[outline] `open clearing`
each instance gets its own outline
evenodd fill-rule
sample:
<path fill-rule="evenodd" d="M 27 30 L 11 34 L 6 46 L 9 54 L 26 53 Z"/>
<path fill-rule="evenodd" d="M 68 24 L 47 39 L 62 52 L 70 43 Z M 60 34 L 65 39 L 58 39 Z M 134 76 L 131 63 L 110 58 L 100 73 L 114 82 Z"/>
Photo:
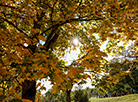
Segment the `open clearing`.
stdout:
<path fill-rule="evenodd" d="M 138 94 L 130 94 L 132 95 L 127 95 L 118 97 L 114 97 L 102 98 L 96 99 L 98 98 L 92 98 L 91 97 L 90 102 L 138 102 Z"/>

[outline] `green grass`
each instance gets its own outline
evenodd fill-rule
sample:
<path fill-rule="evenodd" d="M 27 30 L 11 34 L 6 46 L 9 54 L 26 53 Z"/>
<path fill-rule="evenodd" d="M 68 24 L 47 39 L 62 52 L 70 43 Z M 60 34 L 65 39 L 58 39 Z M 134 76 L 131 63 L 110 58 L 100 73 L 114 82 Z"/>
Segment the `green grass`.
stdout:
<path fill-rule="evenodd" d="M 92 98 L 91 97 L 90 102 L 138 102 L 138 94 L 130 94 L 132 95 L 127 95 L 118 97 L 114 97 L 102 98 L 96 99 L 98 98 Z"/>

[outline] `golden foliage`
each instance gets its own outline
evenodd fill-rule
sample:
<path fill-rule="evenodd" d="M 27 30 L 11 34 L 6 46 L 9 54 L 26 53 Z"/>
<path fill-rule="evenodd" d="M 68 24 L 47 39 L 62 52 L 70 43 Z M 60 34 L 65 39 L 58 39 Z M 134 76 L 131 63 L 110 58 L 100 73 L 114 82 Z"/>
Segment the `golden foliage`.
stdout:
<path fill-rule="evenodd" d="M 22 102 L 33 102 L 27 99 L 22 99 L 21 98 Z"/>
<path fill-rule="evenodd" d="M 125 44 L 130 41 L 134 41 L 134 48 L 135 52 L 138 52 L 138 32 L 137 34 L 138 27 L 137 20 L 138 0 L 124 0 L 120 1 L 116 0 L 59 0 L 1 0 L 0 3 L 0 62 L 0 76 L 6 75 L 10 77 L 16 76 L 20 83 L 24 82 L 25 79 L 32 80 L 41 78 L 49 76 L 54 84 L 53 89 L 54 93 L 65 87 L 68 88 L 67 86 L 72 86 L 72 84 L 76 79 L 78 83 L 78 81 L 87 77 L 82 78 L 80 74 L 84 75 L 84 69 L 100 73 L 102 70 L 101 66 L 104 66 L 106 62 L 107 62 L 105 58 L 110 54 L 117 54 L 117 50 L 120 55 L 124 48 L 125 47 L 116 45 L 121 42 Z M 61 60 L 64 56 L 67 49 L 75 50 L 77 46 L 74 46 L 71 42 L 74 37 L 79 38 L 80 44 L 79 46 L 80 50 L 80 54 L 77 61 L 68 67 L 65 66 L 65 63 L 61 63 Z M 107 42 L 106 46 L 105 51 L 101 51 L 101 45 Z M 138 53 L 134 53 L 137 55 Z"/>

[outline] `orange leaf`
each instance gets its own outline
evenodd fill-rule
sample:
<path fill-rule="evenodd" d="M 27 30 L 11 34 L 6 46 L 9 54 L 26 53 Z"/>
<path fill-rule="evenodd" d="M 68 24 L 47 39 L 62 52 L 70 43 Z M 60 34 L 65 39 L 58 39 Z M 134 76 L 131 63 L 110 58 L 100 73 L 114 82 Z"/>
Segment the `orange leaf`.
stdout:
<path fill-rule="evenodd" d="M 85 51 L 88 52 L 93 49 L 91 48 L 90 48 Z"/>
<path fill-rule="evenodd" d="M 41 86 L 39 90 L 46 90 L 46 89 L 43 85 L 42 88 Z"/>
<path fill-rule="evenodd" d="M 52 87 L 52 94 L 54 94 L 60 91 L 57 84 L 54 84 Z"/>
<path fill-rule="evenodd" d="M 37 89 L 41 84 L 42 83 L 38 83 L 36 86 Z"/>
<path fill-rule="evenodd" d="M 41 35 L 38 36 L 39 39 L 44 41 L 45 39 L 45 37 Z"/>
<path fill-rule="evenodd" d="M 43 67 L 41 71 L 45 73 L 48 73 L 49 71 L 49 69 L 45 68 L 44 69 Z"/>
<path fill-rule="evenodd" d="M 90 63 L 87 61 L 83 61 L 84 65 L 87 67 L 91 67 Z"/>
<path fill-rule="evenodd" d="M 22 99 L 21 98 L 22 102 L 33 102 L 27 99 Z"/>
<path fill-rule="evenodd" d="M 7 74 L 7 70 L 3 69 L 0 65 L 0 73 L 3 74 Z"/>

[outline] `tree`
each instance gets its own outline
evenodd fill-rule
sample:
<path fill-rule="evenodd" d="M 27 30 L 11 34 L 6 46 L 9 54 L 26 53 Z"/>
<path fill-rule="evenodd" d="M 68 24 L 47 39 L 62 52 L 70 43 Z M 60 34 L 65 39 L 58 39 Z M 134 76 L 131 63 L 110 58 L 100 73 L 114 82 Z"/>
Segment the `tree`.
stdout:
<path fill-rule="evenodd" d="M 138 77 L 137 79 L 138 73 L 137 75 L 138 67 L 138 62 L 137 55 L 137 51 L 134 50 L 135 48 L 134 44 L 132 44 L 126 49 L 124 49 L 120 55 L 121 56 L 120 60 L 119 58 L 115 58 L 110 64 L 110 65 L 112 68 L 112 70 L 108 73 L 112 74 L 109 76 L 111 76 L 110 78 L 110 79 L 114 79 L 115 78 L 111 78 L 111 77 L 115 77 L 117 78 L 119 82 L 118 84 L 124 84 L 129 85 L 129 87 L 137 91 L 138 90 L 137 86 L 138 88 L 137 83 L 138 83 L 137 81 Z"/>
<path fill-rule="evenodd" d="M 58 99 L 56 98 L 60 95 L 58 94 L 52 94 L 51 90 L 50 90 L 45 94 L 46 95 L 42 97 L 41 101 L 46 102 L 57 102 Z"/>
<path fill-rule="evenodd" d="M 1 81 L 4 76 L 7 76 L 7 81 L 10 77 L 15 80 L 16 84 L 11 84 L 9 90 L 4 94 L 12 93 L 14 97 L 19 95 L 15 95 L 15 90 L 14 90 L 17 86 L 21 90 L 22 86 L 22 99 L 28 99 L 34 102 L 35 101 L 36 87 L 36 79 L 46 78 L 49 76 L 53 84 L 53 89 L 58 91 L 63 88 L 64 84 L 70 81 L 66 77 L 73 77 L 82 73 L 82 75 L 84 71 L 80 71 L 80 68 L 89 70 L 95 73 L 99 73 L 103 71 L 105 61 L 104 57 L 108 55 L 105 53 L 115 52 L 116 48 L 122 49 L 122 47 L 115 47 L 121 40 L 127 43 L 130 39 L 135 41 L 135 47 L 138 46 L 137 33 L 137 14 L 138 0 L 86 0 L 21 0 L 0 0 L 0 39 L 0 55 L 1 55 L 0 59 Z M 78 46 L 73 46 L 72 39 L 77 36 L 81 42 L 79 59 L 75 61 L 68 67 L 62 64 L 61 57 L 63 57 L 67 48 L 74 49 Z M 100 47 L 108 38 L 108 44 L 107 51 L 105 52 L 100 51 Z M 95 37 L 99 35 L 99 38 Z M 66 69 L 67 73 L 64 73 Z M 2 82 L 1 85 L 5 85 Z M 42 89 L 46 89 L 43 86 Z"/>
<path fill-rule="evenodd" d="M 74 102 L 89 102 L 89 97 L 87 91 L 88 90 L 81 89 L 81 86 L 80 86 L 77 88 L 76 89 L 73 93 L 73 98 L 72 98 Z"/>
<path fill-rule="evenodd" d="M 110 61 L 110 65 L 109 63 L 108 68 L 109 69 L 108 74 L 104 75 L 103 75 L 101 79 L 98 78 L 98 82 L 99 82 L 98 84 L 94 83 L 95 86 L 96 84 L 96 86 L 101 88 L 102 89 L 101 91 L 107 90 L 106 91 L 106 92 L 111 90 L 113 92 L 117 93 L 117 91 L 119 91 L 121 95 L 121 92 L 126 92 L 130 93 L 131 90 L 135 90 L 136 92 L 138 90 L 137 85 L 138 81 L 137 83 L 138 75 L 137 73 L 138 69 L 138 62 L 136 54 L 137 52 L 134 51 L 133 48 L 135 46 L 131 45 L 127 48 L 129 49 L 124 49 L 121 54 L 120 56 L 122 57 L 118 58 L 117 57 Z"/>

